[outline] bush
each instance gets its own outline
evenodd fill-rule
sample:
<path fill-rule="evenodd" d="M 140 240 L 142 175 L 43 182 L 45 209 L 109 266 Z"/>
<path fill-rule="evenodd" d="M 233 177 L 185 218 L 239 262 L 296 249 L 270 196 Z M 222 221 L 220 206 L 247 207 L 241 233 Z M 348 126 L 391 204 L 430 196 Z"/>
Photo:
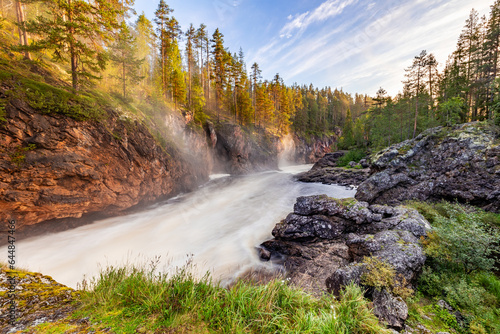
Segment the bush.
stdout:
<path fill-rule="evenodd" d="M 418 209 L 426 208 L 420 212 L 430 221 L 434 228 L 433 232 L 429 234 L 429 237 L 423 242 L 426 254 L 443 263 L 453 265 L 461 268 L 464 272 L 469 273 L 476 270 L 481 271 L 488 271 L 494 268 L 495 261 L 492 255 L 499 250 L 497 242 L 500 238 L 499 230 L 484 222 L 485 213 L 477 209 L 456 204 L 451 204 L 444 201 L 429 208 L 430 204 L 422 204 L 415 206 Z"/>
<path fill-rule="evenodd" d="M 362 159 L 366 157 L 366 152 L 363 150 L 358 150 L 351 150 L 346 153 L 346 154 L 339 158 L 337 162 L 337 166 L 342 167 L 344 167 L 348 165 L 351 161 L 355 161 L 357 163 Z"/>

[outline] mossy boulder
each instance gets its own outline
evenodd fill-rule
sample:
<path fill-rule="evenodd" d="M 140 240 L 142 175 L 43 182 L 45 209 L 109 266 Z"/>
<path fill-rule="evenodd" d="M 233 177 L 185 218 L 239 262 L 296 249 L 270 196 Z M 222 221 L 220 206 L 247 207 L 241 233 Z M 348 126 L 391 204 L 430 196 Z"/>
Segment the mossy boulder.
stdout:
<path fill-rule="evenodd" d="M 397 205 L 407 200 L 438 201 L 442 199 L 475 205 L 490 211 L 500 212 L 500 128 L 489 123 L 474 122 L 448 127 L 439 127 L 428 130 L 412 140 L 408 140 L 385 149 L 374 155 L 371 166 L 372 174 L 367 180 L 360 184 L 356 196 L 358 200 L 370 203 Z"/>

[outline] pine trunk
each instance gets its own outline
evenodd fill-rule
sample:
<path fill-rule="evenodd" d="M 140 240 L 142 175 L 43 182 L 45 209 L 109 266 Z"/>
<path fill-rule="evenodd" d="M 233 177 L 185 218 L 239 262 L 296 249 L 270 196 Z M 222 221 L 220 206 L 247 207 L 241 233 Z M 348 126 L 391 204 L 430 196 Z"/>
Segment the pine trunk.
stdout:
<path fill-rule="evenodd" d="M 25 29 L 20 27 L 22 26 L 24 27 L 25 18 L 24 16 L 24 12 L 22 4 L 18 1 L 15 1 L 17 20 L 19 25 L 18 29 L 19 37 L 19 42 L 21 46 L 28 46 L 28 37 L 27 33 Z M 24 58 L 30 60 L 31 60 L 31 56 L 29 52 L 26 49 L 24 52 Z M 3 0 L 2 2 L 2 14 L 3 12 Z"/>

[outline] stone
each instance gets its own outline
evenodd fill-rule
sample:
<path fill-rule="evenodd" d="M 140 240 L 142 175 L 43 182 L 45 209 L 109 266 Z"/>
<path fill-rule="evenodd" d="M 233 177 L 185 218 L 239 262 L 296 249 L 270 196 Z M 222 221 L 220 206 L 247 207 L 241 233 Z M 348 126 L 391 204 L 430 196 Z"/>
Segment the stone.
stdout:
<path fill-rule="evenodd" d="M 470 203 L 489 211 L 500 212 L 500 127 L 477 122 L 446 127 L 439 127 L 427 130 L 413 140 L 408 140 L 390 147 L 379 152 L 372 157 L 371 169 L 373 174 L 363 182 L 359 186 L 356 198 L 361 201 L 365 201 L 371 204 L 384 204 L 397 205 L 407 200 L 438 201 L 444 199 Z"/>
<path fill-rule="evenodd" d="M 353 168 L 358 165 L 357 164 L 355 161 L 350 161 L 348 165 L 352 168 Z"/>
<path fill-rule="evenodd" d="M 395 279 L 405 288 L 410 289 L 420 273 L 426 258 L 418 239 L 425 236 L 431 228 L 430 224 L 415 210 L 403 206 L 393 207 L 385 205 L 372 205 L 352 199 L 334 199 L 324 195 L 298 197 L 293 212 L 274 227 L 273 232 L 274 239 L 265 242 L 260 246 L 269 251 L 273 258 L 281 258 L 287 274 L 292 283 L 314 294 L 328 292 L 338 295 L 343 287 L 351 282 L 363 286 L 363 274 L 369 274 L 365 258 L 374 257 L 392 267 L 395 272 Z M 378 310 L 377 315 L 392 328 L 401 329 L 407 316 L 408 309 L 403 300 L 387 291 L 383 293 L 371 287 L 366 286 Z"/>
<path fill-rule="evenodd" d="M 384 289 L 379 292 L 376 288 L 373 293 L 373 297 L 374 313 L 379 319 L 389 327 L 399 330 L 403 329 L 404 323 L 408 317 L 408 307 L 401 297 L 395 297 Z"/>
<path fill-rule="evenodd" d="M 318 168 L 314 169 L 314 168 L 309 171 L 295 175 L 295 177 L 298 181 L 312 183 L 335 184 L 343 186 L 358 186 L 367 179 L 370 175 L 369 169 L 348 169 L 340 167 L 330 167 Z"/>
<path fill-rule="evenodd" d="M 176 147 L 168 143 L 163 148 L 143 124 L 126 118 L 110 110 L 106 119 L 99 122 L 89 121 L 78 121 L 65 115 L 41 113 L 29 106 L 25 100 L 11 99 L 5 106 L 8 127 L 0 126 L 0 221 L 4 222 L 8 219 L 17 219 L 18 228 L 58 219 L 76 218 L 95 213 L 107 216 L 120 214 L 130 208 L 195 189 L 209 178 L 210 158 L 205 153 L 206 143 L 205 134 L 185 133 L 186 140 L 198 158 L 184 154 Z"/>
<path fill-rule="evenodd" d="M 271 258 L 271 252 L 268 250 L 263 248 L 259 248 L 259 258 L 264 261 L 269 261 Z"/>
<path fill-rule="evenodd" d="M 367 159 L 361 159 L 359 163 L 362 167 L 363 168 L 369 168 L 370 166 L 370 165 Z"/>

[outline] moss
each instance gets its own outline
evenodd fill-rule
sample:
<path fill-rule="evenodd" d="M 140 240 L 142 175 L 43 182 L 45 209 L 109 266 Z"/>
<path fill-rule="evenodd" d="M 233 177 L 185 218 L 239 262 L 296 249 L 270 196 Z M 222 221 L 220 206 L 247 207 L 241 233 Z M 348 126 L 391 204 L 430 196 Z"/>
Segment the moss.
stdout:
<path fill-rule="evenodd" d="M 405 299 L 409 298 L 413 293 L 412 289 L 407 287 L 406 279 L 401 275 L 396 275 L 396 272 L 393 266 L 375 257 L 364 257 L 363 262 L 366 266 L 366 272 L 362 275 L 361 280 L 364 285 L 371 286 L 378 290 L 386 289 L 393 294 L 402 298 Z"/>
<path fill-rule="evenodd" d="M 408 144 L 407 144 L 403 146 L 399 149 L 398 148 L 398 152 L 400 155 L 404 155 L 410 151 L 411 148 L 412 150 L 412 146 Z"/>
<path fill-rule="evenodd" d="M 26 152 L 32 151 L 36 149 L 37 148 L 35 144 L 28 144 L 28 145 L 24 147 L 20 146 L 16 148 L 15 148 L 13 152 L 9 154 L 12 163 L 13 163 L 19 167 L 25 162 L 26 154 Z"/>

